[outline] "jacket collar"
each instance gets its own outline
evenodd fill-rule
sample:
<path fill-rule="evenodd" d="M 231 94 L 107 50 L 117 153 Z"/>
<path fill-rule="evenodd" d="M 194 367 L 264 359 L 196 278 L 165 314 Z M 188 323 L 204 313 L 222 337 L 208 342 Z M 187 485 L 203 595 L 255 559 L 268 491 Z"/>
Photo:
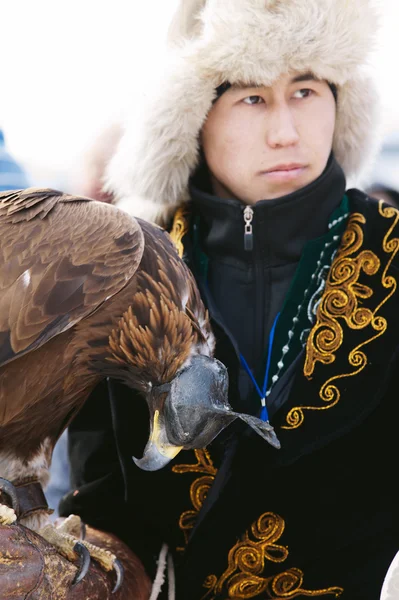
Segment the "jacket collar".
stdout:
<path fill-rule="evenodd" d="M 210 259 L 215 257 L 226 258 L 242 263 L 252 262 L 256 256 L 261 256 L 266 267 L 298 262 L 304 247 L 307 242 L 323 235 L 328 231 L 328 223 L 330 215 L 339 206 L 345 191 L 346 182 L 344 174 L 340 166 L 332 155 L 322 175 L 306 187 L 286 196 L 271 200 L 261 200 L 252 206 L 253 251 L 244 250 L 244 232 L 245 228 L 244 211 L 246 205 L 235 199 L 222 199 L 211 194 L 206 187 L 206 181 L 199 172 L 189 185 L 194 215 L 200 221 L 200 244 L 202 249 Z"/>

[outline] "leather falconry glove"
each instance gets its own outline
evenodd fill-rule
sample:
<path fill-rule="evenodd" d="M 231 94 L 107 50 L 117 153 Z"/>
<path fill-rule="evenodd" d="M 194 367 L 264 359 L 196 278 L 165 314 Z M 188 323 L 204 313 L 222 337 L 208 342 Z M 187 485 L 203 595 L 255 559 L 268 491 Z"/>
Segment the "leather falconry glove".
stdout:
<path fill-rule="evenodd" d="M 74 585 L 74 581 L 79 565 L 75 565 L 58 553 L 57 549 L 36 533 L 20 524 L 0 526 L 0 600 L 49 600 L 85 600 L 89 599 L 114 600 L 148 600 L 151 592 L 151 582 L 138 558 L 125 544 L 113 535 L 87 527 L 85 539 L 86 540 L 117 555 L 124 569 L 124 577 L 120 589 L 112 594 L 115 583 L 115 572 L 106 573 L 95 561 L 91 560 L 87 573 L 81 581 Z"/>

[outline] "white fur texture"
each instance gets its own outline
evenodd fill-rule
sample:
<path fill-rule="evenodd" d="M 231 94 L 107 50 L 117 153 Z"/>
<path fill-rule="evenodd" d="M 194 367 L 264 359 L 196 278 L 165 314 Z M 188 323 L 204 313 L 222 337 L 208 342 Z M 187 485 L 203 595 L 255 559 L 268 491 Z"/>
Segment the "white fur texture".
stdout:
<path fill-rule="evenodd" d="M 9 452 L 5 453 L 0 453 L 0 477 L 4 478 L 16 485 L 17 484 L 27 480 L 38 480 L 44 489 L 49 481 L 49 469 L 51 461 L 51 456 L 52 446 L 49 439 L 45 439 L 35 456 L 28 461 L 24 461 Z M 39 531 L 43 526 L 49 522 L 49 517 L 46 511 L 39 510 L 26 517 L 21 519 L 21 523 L 27 527 L 35 531 Z"/>
<path fill-rule="evenodd" d="M 46 438 L 35 455 L 29 461 L 25 461 L 9 452 L 4 453 L 0 453 L 0 477 L 6 479 L 16 485 L 17 484 L 27 480 L 38 480 L 44 489 L 49 481 L 49 469 L 51 461 L 51 448 L 50 440 Z"/>
<path fill-rule="evenodd" d="M 122 208 L 135 215 L 164 224 L 179 204 L 188 200 L 187 182 L 198 163 L 198 136 L 215 96 L 215 90 L 222 82 L 270 85 L 281 75 L 291 71 L 312 71 L 314 75 L 337 85 L 338 91 L 337 120 L 333 147 L 337 158 L 348 178 L 358 177 L 377 149 L 376 129 L 379 106 L 373 83 L 363 72 L 374 38 L 378 16 L 373 0 L 228 0 L 181 0 L 181 4 L 171 25 L 169 39 L 170 51 L 160 69 L 161 77 L 154 77 L 155 90 L 147 97 L 146 107 L 137 113 L 127 129 L 109 166 L 106 187 L 115 194 Z"/>

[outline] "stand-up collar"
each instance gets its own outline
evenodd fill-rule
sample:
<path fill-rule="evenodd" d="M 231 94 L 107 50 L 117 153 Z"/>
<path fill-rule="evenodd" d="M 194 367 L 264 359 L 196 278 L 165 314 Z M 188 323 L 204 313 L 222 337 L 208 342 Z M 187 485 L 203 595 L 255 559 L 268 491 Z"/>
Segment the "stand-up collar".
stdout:
<path fill-rule="evenodd" d="M 194 214 L 200 217 L 201 243 L 202 249 L 209 257 L 216 256 L 220 258 L 226 257 L 241 262 L 252 262 L 255 253 L 262 256 L 267 265 L 273 266 L 297 262 L 300 258 L 304 247 L 307 242 L 323 235 L 328 231 L 328 223 L 330 215 L 339 205 L 345 192 L 346 182 L 343 170 L 332 155 L 322 175 L 306 187 L 286 196 L 271 200 L 262 200 L 251 206 L 253 213 L 252 225 L 253 233 L 253 251 L 244 250 L 244 210 L 246 205 L 235 199 L 223 199 L 215 196 L 200 188 L 199 177 L 194 177 L 190 183 L 190 191 L 193 204 Z"/>

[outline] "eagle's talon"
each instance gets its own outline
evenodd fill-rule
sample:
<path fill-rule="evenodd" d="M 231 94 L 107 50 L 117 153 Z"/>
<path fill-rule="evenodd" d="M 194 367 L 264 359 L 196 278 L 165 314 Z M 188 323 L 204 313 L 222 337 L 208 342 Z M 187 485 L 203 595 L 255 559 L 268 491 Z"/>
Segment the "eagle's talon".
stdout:
<path fill-rule="evenodd" d="M 72 587 L 76 585 L 82 581 L 86 575 L 90 566 L 90 559 L 91 561 L 90 552 L 83 543 L 77 542 L 73 549 L 75 553 L 79 556 L 79 562 L 80 562 L 79 566 L 78 571 L 72 583 Z"/>
<path fill-rule="evenodd" d="M 117 578 L 116 583 L 112 591 L 112 594 L 116 593 L 120 588 L 123 582 L 124 578 L 124 569 L 122 563 L 117 559 L 116 559 L 113 566 L 116 573 Z"/>
<path fill-rule="evenodd" d="M 88 541 L 79 540 L 78 535 L 85 535 L 86 529 L 85 525 L 77 515 L 71 515 L 56 527 L 50 523 L 43 527 L 39 532 L 49 543 L 56 547 L 59 552 L 69 561 L 75 563 L 77 555 L 79 559 L 78 571 L 71 585 L 76 586 L 85 576 L 89 568 L 91 559 L 96 560 L 103 569 L 108 573 L 115 569 L 116 575 L 116 582 L 112 593 L 118 591 L 122 585 L 124 572 L 122 565 L 115 555 L 109 551 Z"/>
<path fill-rule="evenodd" d="M 0 491 L 8 497 L 11 504 L 11 508 L 17 516 L 19 513 L 19 502 L 16 489 L 12 483 L 6 479 L 0 477 Z"/>

